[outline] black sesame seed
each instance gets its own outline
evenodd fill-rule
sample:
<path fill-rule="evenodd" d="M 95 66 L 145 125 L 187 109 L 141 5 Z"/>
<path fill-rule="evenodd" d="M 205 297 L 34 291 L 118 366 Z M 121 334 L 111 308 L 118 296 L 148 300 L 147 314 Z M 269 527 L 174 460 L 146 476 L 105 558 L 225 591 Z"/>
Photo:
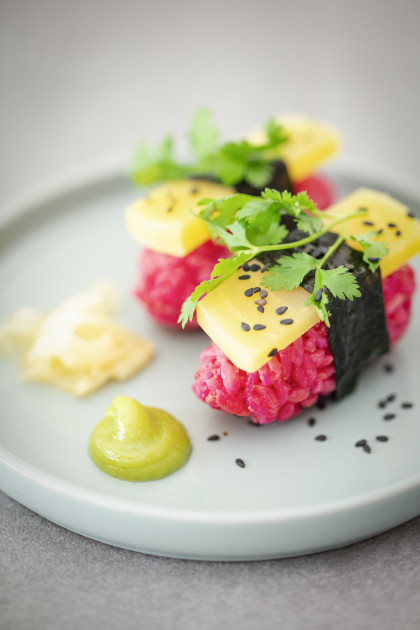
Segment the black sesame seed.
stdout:
<path fill-rule="evenodd" d="M 277 348 L 273 348 L 268 354 L 268 357 L 272 357 L 276 355 L 278 352 Z"/>
<path fill-rule="evenodd" d="M 308 425 L 310 426 L 314 426 L 316 423 L 316 419 L 312 417 L 308 419 Z"/>
<path fill-rule="evenodd" d="M 248 263 L 244 263 L 242 266 L 243 271 L 249 271 L 250 269 L 250 267 Z"/>
<path fill-rule="evenodd" d="M 405 402 L 401 404 L 401 407 L 404 409 L 409 409 L 413 408 L 414 404 L 410 402 Z"/>
<path fill-rule="evenodd" d="M 266 328 L 266 326 L 261 324 L 257 324 L 253 326 L 253 329 L 257 331 L 262 330 Z"/>
<path fill-rule="evenodd" d="M 367 453 L 371 453 L 371 449 L 369 445 L 368 444 L 364 444 L 362 448 L 363 448 L 363 451 Z"/>
<path fill-rule="evenodd" d="M 285 313 L 288 309 L 288 307 L 286 306 L 280 306 L 282 307 L 278 307 L 275 312 L 277 315 L 281 315 Z"/>
<path fill-rule="evenodd" d="M 387 396 L 386 401 L 387 402 L 393 402 L 395 400 L 396 396 L 395 394 L 391 394 Z"/>
<path fill-rule="evenodd" d="M 364 221 L 363 224 L 367 226 L 373 226 L 374 224 L 374 222 L 370 221 Z"/>
<path fill-rule="evenodd" d="M 253 302 L 256 303 L 254 304 L 265 306 L 267 304 L 267 300 L 263 298 L 260 298 Z"/>
<path fill-rule="evenodd" d="M 241 325 L 241 329 L 246 332 L 250 330 L 250 325 L 244 322 L 242 322 Z"/>
<path fill-rule="evenodd" d="M 318 409 L 323 410 L 326 408 L 326 404 L 325 400 L 321 399 L 317 401 L 316 405 Z"/>
<path fill-rule="evenodd" d="M 320 441 L 324 441 L 328 438 L 323 434 L 322 434 L 315 436 L 315 440 Z"/>
<path fill-rule="evenodd" d="M 254 263 L 250 265 L 249 269 L 253 272 L 259 271 L 261 267 L 259 264 Z"/>
<path fill-rule="evenodd" d="M 216 434 L 212 434 L 214 435 L 210 435 L 207 439 L 209 441 L 218 441 L 220 438 L 220 436 Z"/>
<path fill-rule="evenodd" d="M 383 229 L 382 228 L 378 230 L 377 231 L 378 235 L 379 235 L 383 233 Z"/>
<path fill-rule="evenodd" d="M 249 274 L 246 274 L 239 276 L 238 280 L 245 280 L 250 279 L 251 276 Z"/>
<path fill-rule="evenodd" d="M 253 293 L 253 288 L 250 288 L 244 291 L 244 295 L 247 297 L 251 297 L 252 296 L 254 292 Z"/>
<path fill-rule="evenodd" d="M 362 439 L 355 443 L 356 448 L 357 447 L 362 447 L 366 445 L 367 444 L 367 440 L 366 439 Z"/>
<path fill-rule="evenodd" d="M 280 324 L 284 325 L 288 325 L 293 324 L 294 320 L 290 318 L 285 318 L 287 319 L 280 320 Z"/>
<path fill-rule="evenodd" d="M 259 287 L 254 287 L 253 290 L 254 295 L 255 293 L 259 293 L 261 290 L 261 288 Z"/>
<path fill-rule="evenodd" d="M 394 223 L 389 222 L 388 225 L 388 227 L 393 228 L 397 227 L 396 226 L 396 224 Z"/>
<path fill-rule="evenodd" d="M 260 295 L 261 298 L 266 298 L 268 295 L 268 291 L 264 290 L 261 290 Z"/>
<path fill-rule="evenodd" d="M 190 193 L 193 194 L 197 194 L 199 192 L 199 188 L 197 187 L 193 187 L 195 188 L 191 188 Z"/>
<path fill-rule="evenodd" d="M 323 288 L 321 287 L 317 292 L 314 298 L 315 303 L 316 302 L 319 302 L 321 300 L 323 292 Z"/>
<path fill-rule="evenodd" d="M 395 233 L 396 236 L 401 236 L 402 233 L 401 230 L 397 230 Z"/>
<path fill-rule="evenodd" d="M 238 457 L 235 461 L 235 462 L 239 467 L 244 468 L 245 468 L 245 463 L 243 459 L 239 458 Z"/>
<path fill-rule="evenodd" d="M 396 414 L 394 413 L 388 413 L 383 416 L 383 419 L 388 421 L 389 420 L 393 420 L 396 416 Z"/>
<path fill-rule="evenodd" d="M 416 216 L 414 212 L 410 211 L 407 213 L 407 217 L 411 218 L 415 218 L 415 216 Z"/>
<path fill-rule="evenodd" d="M 385 364 L 384 369 L 384 371 L 388 373 L 392 373 L 394 370 L 394 366 L 391 364 Z"/>
<path fill-rule="evenodd" d="M 380 257 L 368 257 L 368 261 L 373 262 L 378 262 L 380 261 Z"/>
<path fill-rule="evenodd" d="M 264 309 L 265 310 L 263 305 L 259 305 L 258 307 L 257 305 L 257 311 L 261 312 L 259 313 L 264 313 Z"/>
<path fill-rule="evenodd" d="M 378 402 L 378 407 L 381 408 L 385 408 L 387 404 L 387 401 L 386 400 L 382 400 Z"/>
<path fill-rule="evenodd" d="M 378 435 L 380 436 L 376 436 L 376 440 L 381 442 L 385 442 L 388 441 L 389 438 L 387 436 L 383 435 Z"/>

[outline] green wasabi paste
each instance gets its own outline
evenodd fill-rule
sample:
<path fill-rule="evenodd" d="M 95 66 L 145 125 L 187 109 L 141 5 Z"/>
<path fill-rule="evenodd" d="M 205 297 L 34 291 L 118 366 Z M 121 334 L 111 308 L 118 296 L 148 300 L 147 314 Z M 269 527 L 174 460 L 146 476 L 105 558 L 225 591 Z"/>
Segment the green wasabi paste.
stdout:
<path fill-rule="evenodd" d="M 95 464 L 103 471 L 111 476 L 128 481 L 149 481 L 163 478 L 173 473 L 186 463 L 191 451 L 191 443 L 183 425 L 167 412 L 156 408 L 143 406 L 131 397 L 119 396 L 113 400 L 106 412 L 105 418 L 98 423 L 91 436 L 89 444 L 89 452 Z"/>

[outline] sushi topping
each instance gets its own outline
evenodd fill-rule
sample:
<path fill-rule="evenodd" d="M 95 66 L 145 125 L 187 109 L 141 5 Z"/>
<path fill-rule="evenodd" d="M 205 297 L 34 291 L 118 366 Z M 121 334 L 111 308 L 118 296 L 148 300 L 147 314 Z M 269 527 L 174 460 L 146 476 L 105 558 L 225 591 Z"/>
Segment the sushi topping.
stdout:
<path fill-rule="evenodd" d="M 136 184 L 146 186 L 159 182 L 190 177 L 212 177 L 227 185 L 235 185 L 242 182 L 254 189 L 260 189 L 267 185 L 275 175 L 278 182 L 285 174 L 285 166 L 281 162 L 280 173 L 276 173 L 280 166 L 273 161 L 272 155 L 273 149 L 278 153 L 282 146 L 288 142 L 289 137 L 282 125 L 271 119 L 265 124 L 265 139 L 256 145 L 244 139 L 234 142 L 218 143 L 219 133 L 212 120 L 211 112 L 206 108 L 201 108 L 195 113 L 189 134 L 190 145 L 196 161 L 190 165 L 177 161 L 174 151 L 174 141 L 170 135 L 165 138 L 154 153 L 146 143 L 140 145 L 133 159 L 131 174 Z M 290 181 L 286 175 L 290 186 Z"/>
<path fill-rule="evenodd" d="M 331 261 L 338 250 L 343 250 L 345 240 L 352 239 L 363 249 L 363 260 L 372 274 L 376 271 L 383 256 L 389 253 L 385 242 L 375 240 L 378 235 L 377 230 L 371 230 L 361 235 L 350 235 L 344 229 L 340 235 L 330 234 L 330 230 L 368 212 L 365 207 L 338 218 L 327 215 L 332 220 L 327 227 L 321 218 L 326 215 L 320 211 L 304 191 L 294 196 L 287 191 L 280 192 L 266 187 L 259 197 L 238 193 L 216 200 L 204 199 L 198 203 L 204 207 L 198 215 L 207 222 L 209 230 L 213 237 L 229 248 L 233 254 L 232 258 L 219 260 L 215 266 L 209 280 L 203 281 L 183 304 L 179 321 L 183 326 L 193 317 L 198 300 L 206 293 L 210 292 L 245 265 L 251 271 L 261 267 L 256 263 L 249 263 L 253 258 L 268 256 L 272 258 L 272 264 L 262 280 L 265 289 L 291 291 L 304 283 L 307 277 L 314 278 L 311 294 L 306 301 L 307 306 L 313 303 L 321 320 L 330 325 L 330 310 L 329 305 L 331 298 L 352 301 L 362 295 L 355 275 L 344 263 L 350 264 L 355 268 L 358 261 L 348 256 L 339 255 L 343 262 L 335 266 Z M 238 279 L 250 279 L 250 274 L 241 274 Z"/>

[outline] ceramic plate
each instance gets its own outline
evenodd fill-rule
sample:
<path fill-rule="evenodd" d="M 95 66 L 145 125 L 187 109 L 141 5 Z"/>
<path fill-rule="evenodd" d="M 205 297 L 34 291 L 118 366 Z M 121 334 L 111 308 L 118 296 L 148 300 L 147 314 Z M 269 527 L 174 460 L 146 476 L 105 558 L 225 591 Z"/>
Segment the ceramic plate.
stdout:
<path fill-rule="evenodd" d="M 420 351 L 420 300 L 417 294 L 412 324 L 406 336 L 392 353 L 364 372 L 355 393 L 339 403 L 328 403 L 324 411 L 313 407 L 287 423 L 255 427 L 242 419 L 214 411 L 194 397 L 191 387 L 200 352 L 209 342 L 203 332 L 189 334 L 163 329 L 149 321 L 130 293 L 135 282 L 138 247 L 126 233 L 123 217 L 124 207 L 139 195 L 122 174 L 106 175 L 66 187 L 17 209 L 1 230 L 0 317 L 1 321 L 25 303 L 43 310 L 53 309 L 61 300 L 94 284 L 100 278 L 108 278 L 119 286 L 126 300 L 116 319 L 131 330 L 155 340 L 158 355 L 146 369 L 125 383 L 112 383 L 81 401 L 48 386 L 18 382 L 16 366 L 6 359 L 1 359 L 0 489 L 42 516 L 80 534 L 117 546 L 158 555 L 200 559 L 250 560 L 297 555 L 342 546 L 382 532 L 420 514 L 420 396 L 418 358 Z M 108 477 L 95 467 L 87 452 L 88 437 L 116 395 L 129 395 L 147 405 L 159 406 L 173 413 L 187 428 L 194 448 L 189 463 L 171 477 L 159 481 L 133 484 Z M 389 192 L 420 212 L 420 197 L 393 179 L 343 166 L 330 171 L 340 196 L 366 184 Z M 392 394 L 396 397 L 385 409 L 396 417 L 388 422 L 377 402 Z M 364 437 L 371 447 L 370 455 L 354 444 Z M 377 435 L 388 435 L 388 442 L 376 441 Z M 221 435 L 219 441 L 207 441 L 211 434 Z M 314 438 L 320 433 L 328 437 L 323 443 Z M 236 458 L 244 459 L 244 469 L 235 464 Z M 308 424 L 309 417 L 317 419 L 314 427 Z M 412 408 L 403 408 L 401 403 L 412 403 Z"/>

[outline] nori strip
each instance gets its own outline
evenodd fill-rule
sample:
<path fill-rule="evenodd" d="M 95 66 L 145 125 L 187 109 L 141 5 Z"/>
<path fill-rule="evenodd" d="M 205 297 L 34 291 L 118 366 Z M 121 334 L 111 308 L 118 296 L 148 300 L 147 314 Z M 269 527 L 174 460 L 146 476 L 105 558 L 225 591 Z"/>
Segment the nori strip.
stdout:
<path fill-rule="evenodd" d="M 358 376 L 366 366 L 388 352 L 390 347 L 383 296 L 381 275 L 379 267 L 373 274 L 363 259 L 363 254 L 342 243 L 325 264 L 324 268 L 329 269 L 349 265 L 360 287 L 361 297 L 351 300 L 334 298 L 327 289 L 329 299 L 327 308 L 330 313 L 330 326 L 328 330 L 328 340 L 334 358 L 336 387 L 333 397 L 338 400 L 349 394 L 354 390 Z M 335 233 L 327 233 L 306 247 L 304 251 L 320 259 L 338 237 Z M 275 264 L 282 252 L 272 252 L 257 257 L 266 265 Z M 306 276 L 302 285 L 310 294 L 314 290 L 314 271 Z M 302 238 L 305 234 L 295 229 L 288 234 L 287 240 L 291 242 Z M 299 250 L 288 250 L 288 254 Z"/>

